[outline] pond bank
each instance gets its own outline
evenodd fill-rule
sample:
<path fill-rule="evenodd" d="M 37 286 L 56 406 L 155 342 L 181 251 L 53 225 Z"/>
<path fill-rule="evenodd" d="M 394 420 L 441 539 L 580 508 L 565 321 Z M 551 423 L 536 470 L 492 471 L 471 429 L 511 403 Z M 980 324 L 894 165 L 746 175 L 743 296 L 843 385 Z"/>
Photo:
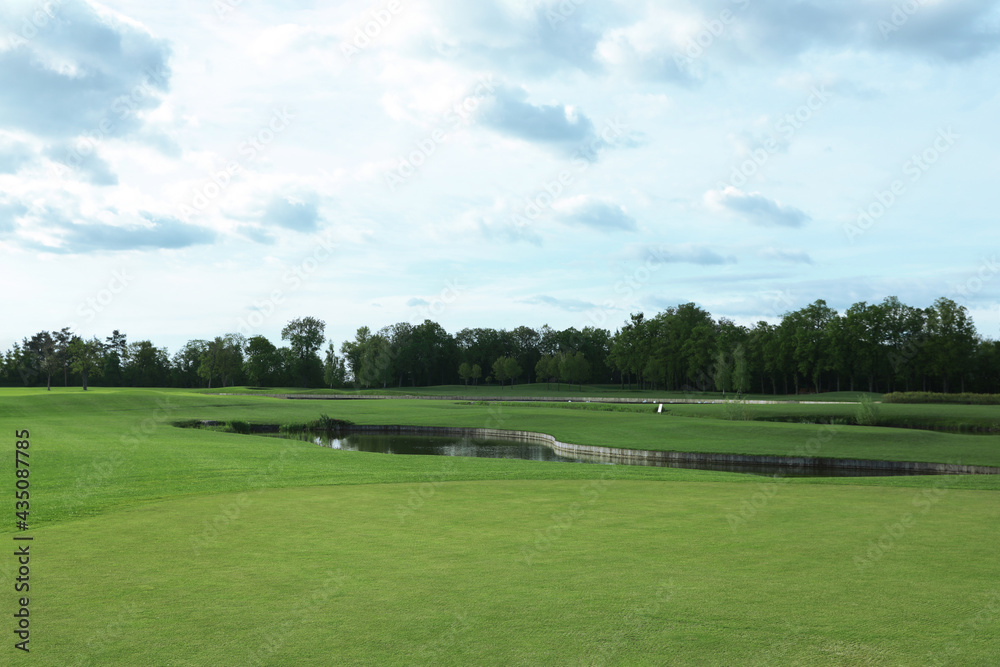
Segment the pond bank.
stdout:
<path fill-rule="evenodd" d="M 999 467 L 924 462 L 762 455 L 751 455 L 642 450 L 572 444 L 558 441 L 551 435 L 528 431 L 517 431 L 483 428 L 379 425 L 353 425 L 344 429 L 345 433 L 370 433 L 455 436 L 488 439 L 509 439 L 546 444 L 558 453 L 589 456 L 617 463 L 679 463 L 745 466 L 780 466 L 797 469 L 814 468 L 877 471 L 900 474 L 1000 474 Z"/>

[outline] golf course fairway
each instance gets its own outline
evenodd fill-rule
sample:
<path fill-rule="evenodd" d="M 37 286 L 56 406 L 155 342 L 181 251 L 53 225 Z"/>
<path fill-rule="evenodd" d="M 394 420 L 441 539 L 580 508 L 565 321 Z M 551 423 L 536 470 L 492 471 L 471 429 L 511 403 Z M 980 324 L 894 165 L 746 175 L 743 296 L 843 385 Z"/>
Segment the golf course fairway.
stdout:
<path fill-rule="evenodd" d="M 785 479 L 693 470 L 341 452 L 298 441 L 175 427 L 174 423 L 200 419 L 304 423 L 322 412 L 361 423 L 494 427 L 531 430 L 616 445 L 624 438 L 655 438 L 662 428 L 694 443 L 701 427 L 711 448 L 721 448 L 724 434 L 750 433 L 736 448 L 783 452 L 829 428 L 815 424 L 732 422 L 704 417 L 651 417 L 645 414 L 455 405 L 440 401 L 354 401 L 332 405 L 254 397 L 221 397 L 174 390 L 96 390 L 88 391 L 0 390 L 0 425 L 7 438 L 0 478 L 10 491 L 9 516 L 0 539 L 31 536 L 30 658 L 14 648 L 17 564 L 12 554 L 0 560 L 7 645 L 0 649 L 3 664 L 73 665 L 542 664 L 836 664 L 841 665 L 990 664 L 1000 652 L 1000 485 L 996 476 Z M 973 464 L 995 465 L 997 437 L 844 426 L 829 441 L 827 456 L 867 447 L 904 455 L 907 449 Z M 31 431 L 31 517 L 27 531 L 14 530 L 15 430 Z"/>

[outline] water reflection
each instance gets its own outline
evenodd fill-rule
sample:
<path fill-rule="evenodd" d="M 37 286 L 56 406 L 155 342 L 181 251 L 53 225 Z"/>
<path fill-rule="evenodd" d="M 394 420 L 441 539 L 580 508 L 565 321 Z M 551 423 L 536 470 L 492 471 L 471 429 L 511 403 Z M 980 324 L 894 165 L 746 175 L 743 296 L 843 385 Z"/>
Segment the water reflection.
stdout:
<path fill-rule="evenodd" d="M 512 440 L 484 439 L 462 436 L 351 433 L 334 436 L 326 434 L 301 433 L 287 436 L 338 450 L 413 455 L 457 456 L 614 465 L 633 465 L 708 470 L 741 473 L 764 476 L 799 477 L 840 477 L 908 475 L 914 473 L 858 469 L 802 467 L 795 466 L 718 464 L 638 460 L 624 462 L 604 457 L 580 454 L 564 455 L 557 453 L 549 446 L 536 442 Z"/>
<path fill-rule="evenodd" d="M 558 455 L 553 449 L 542 444 L 529 442 L 481 439 L 468 437 L 446 436 L 363 434 L 354 434 L 335 436 L 311 434 L 306 434 L 303 439 L 314 442 L 318 445 L 335 449 L 394 454 L 455 456 L 515 459 L 542 461 L 578 462 L 582 460 Z"/>

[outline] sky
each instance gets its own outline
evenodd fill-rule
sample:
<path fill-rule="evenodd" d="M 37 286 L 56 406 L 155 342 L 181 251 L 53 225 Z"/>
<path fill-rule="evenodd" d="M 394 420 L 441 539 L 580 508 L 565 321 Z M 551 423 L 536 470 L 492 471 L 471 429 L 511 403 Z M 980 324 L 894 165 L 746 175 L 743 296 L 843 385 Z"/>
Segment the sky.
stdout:
<path fill-rule="evenodd" d="M 838 311 L 893 295 L 918 308 L 946 296 L 967 307 L 982 335 L 1000 339 L 997 182 L 1000 171 L 1000 3 L 969 0 L 729 0 L 634 2 L 586 0 L 174 1 L 3 0 L 0 20 L 0 350 L 36 332 L 70 326 L 78 335 L 105 337 L 116 329 L 176 352 L 186 341 L 236 332 L 278 340 L 285 322 L 303 316 L 319 317 L 336 345 L 360 328 L 433 319 L 453 334 L 464 327 L 618 327 L 635 311 L 650 315 L 688 301 L 747 326 L 822 299 Z"/>

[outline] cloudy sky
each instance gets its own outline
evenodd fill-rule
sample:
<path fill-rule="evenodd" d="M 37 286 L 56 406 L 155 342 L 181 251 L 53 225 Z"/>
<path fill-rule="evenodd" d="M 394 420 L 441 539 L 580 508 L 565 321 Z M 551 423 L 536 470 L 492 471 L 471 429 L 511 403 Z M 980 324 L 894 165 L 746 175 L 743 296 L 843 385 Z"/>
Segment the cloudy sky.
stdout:
<path fill-rule="evenodd" d="M 0 6 L 0 273 L 3 286 L 0 348 L 36 331 L 70 326 L 87 337 L 119 330 L 176 351 L 186 340 L 237 331 L 278 341 L 284 322 L 308 314 L 326 320 L 328 336 L 338 343 L 360 326 L 433 319 L 452 332 L 467 326 L 617 326 L 629 316 L 691 301 L 740 323 L 769 320 L 821 298 L 837 309 L 894 295 L 921 308 L 944 295 L 968 306 L 982 334 L 1000 338 L 997 177 L 1000 172 L 1000 3 L 971 0 L 731 0 L 632 2 L 587 0 L 355 1 L 179 0 L 174 2 L 5 0 Z"/>

